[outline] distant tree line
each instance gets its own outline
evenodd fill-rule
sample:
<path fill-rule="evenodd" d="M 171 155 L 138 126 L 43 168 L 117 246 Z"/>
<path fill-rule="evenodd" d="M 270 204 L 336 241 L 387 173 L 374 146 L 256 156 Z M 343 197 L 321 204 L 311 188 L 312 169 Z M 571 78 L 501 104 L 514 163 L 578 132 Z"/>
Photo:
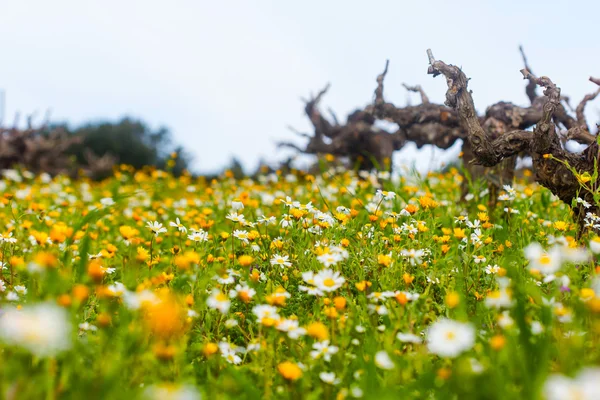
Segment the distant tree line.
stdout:
<path fill-rule="evenodd" d="M 161 169 L 169 169 L 176 175 L 182 174 L 183 170 L 188 169 L 191 159 L 190 155 L 185 152 L 181 146 L 174 145 L 170 131 L 165 126 L 154 130 L 141 120 L 126 117 L 117 122 L 99 122 L 89 123 L 73 128 L 66 124 L 56 124 L 49 126 L 50 131 L 58 129 L 64 131 L 67 135 L 81 138 L 78 142 L 70 146 L 67 153 L 75 158 L 77 164 L 85 166 L 89 158 L 89 151 L 93 152 L 95 156 L 100 157 L 107 155 L 113 157 L 116 163 L 130 165 L 137 169 L 147 166 L 155 166 Z M 177 153 L 177 157 L 173 159 L 174 165 L 167 165 L 172 153 Z"/>
<path fill-rule="evenodd" d="M 112 174 L 114 165 L 119 164 L 126 164 L 138 169 L 147 166 L 152 166 L 169 171 L 178 176 L 189 167 L 191 158 L 181 147 L 173 144 L 172 137 L 168 129 L 164 127 L 153 129 L 142 121 L 130 118 L 124 118 L 117 122 L 102 122 L 88 123 L 74 128 L 66 123 L 53 123 L 45 122 L 35 127 L 30 116 L 26 128 L 20 128 L 17 117 L 12 127 L 0 126 L 0 170 L 15 168 L 21 168 L 35 173 L 64 174 L 74 177 L 84 175 L 94 179 L 101 179 Z"/>

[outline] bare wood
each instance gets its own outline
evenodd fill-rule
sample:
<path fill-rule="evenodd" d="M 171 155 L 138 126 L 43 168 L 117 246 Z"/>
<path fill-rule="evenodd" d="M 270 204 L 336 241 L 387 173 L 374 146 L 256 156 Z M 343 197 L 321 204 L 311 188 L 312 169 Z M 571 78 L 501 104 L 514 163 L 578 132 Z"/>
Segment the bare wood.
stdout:
<path fill-rule="evenodd" d="M 588 128 L 584 128 L 577 126 L 570 129 L 566 132 L 565 137 L 568 140 L 573 140 L 581 144 L 588 145 L 593 144 L 596 140 L 596 136 L 592 135 L 587 129 Z"/>
<path fill-rule="evenodd" d="M 383 96 L 383 82 L 388 71 L 389 64 L 389 60 L 386 60 L 385 67 L 383 71 L 380 75 L 378 75 L 376 79 L 377 85 L 374 95 L 375 95 L 374 103 L 377 105 L 385 102 Z"/>
<path fill-rule="evenodd" d="M 530 80 L 529 81 L 526 87 L 526 93 L 532 105 L 534 103 L 535 99 L 539 97 L 537 93 L 537 85 L 534 81 Z M 520 44 L 519 48 L 523 61 L 525 69 L 529 70 L 527 71 L 532 71 L 528 64 L 526 55 L 522 46 Z"/>
<path fill-rule="evenodd" d="M 419 93 L 421 97 L 421 100 L 422 104 L 427 104 L 429 103 L 429 99 L 424 91 L 420 85 L 410 86 L 403 82 L 403 86 L 409 91 Z"/>
<path fill-rule="evenodd" d="M 578 105 L 575 110 L 578 124 L 583 128 L 589 133 L 589 128 L 587 125 L 584 113 L 585 107 L 588 102 L 594 100 L 600 93 L 600 88 L 594 92 L 586 95 L 581 101 Z M 600 86 L 600 80 L 596 80 L 595 78 L 590 77 L 590 80 Z"/>
<path fill-rule="evenodd" d="M 431 50 L 428 50 L 429 66 L 428 73 L 435 76 L 443 74 L 446 78 L 448 88 L 446 96 L 447 104 L 458 110 L 459 116 L 467 130 L 468 138 L 474 150 L 476 161 L 487 166 L 496 165 L 504 158 L 519 151 L 528 150 L 532 157 L 536 180 L 570 206 L 574 198 L 581 197 L 594 204 L 592 194 L 583 190 L 576 177 L 563 163 L 565 162 L 577 171 L 592 173 L 597 162 L 598 152 L 598 145 L 595 141 L 581 154 L 569 153 L 562 148 L 553 119 L 555 111 L 560 108 L 560 89 L 547 77 L 536 77 L 526 69 L 520 70 L 525 78 L 544 88 L 545 101 L 541 117 L 533 132 L 517 131 L 506 134 L 493 141 L 480 126 L 474 112 L 473 98 L 467 88 L 468 80 L 461 69 L 437 60 L 433 57 Z M 583 229 L 583 215 L 587 211 L 577 204 L 574 209 L 581 228 Z M 593 205 L 588 211 L 598 214 L 598 207 Z"/>

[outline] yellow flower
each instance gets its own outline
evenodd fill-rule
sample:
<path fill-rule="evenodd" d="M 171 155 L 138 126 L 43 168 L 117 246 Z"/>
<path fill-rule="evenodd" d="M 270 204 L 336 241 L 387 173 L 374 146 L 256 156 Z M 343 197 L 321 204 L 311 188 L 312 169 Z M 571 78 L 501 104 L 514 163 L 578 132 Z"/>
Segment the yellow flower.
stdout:
<path fill-rule="evenodd" d="M 454 228 L 454 236 L 455 238 L 460 240 L 466 237 L 465 230 L 460 228 Z"/>
<path fill-rule="evenodd" d="M 480 212 L 476 215 L 478 215 L 478 219 L 482 221 L 483 222 L 485 222 L 489 220 L 489 217 L 486 212 Z"/>
<path fill-rule="evenodd" d="M 98 260 L 94 259 L 89 262 L 87 272 L 88 276 L 96 283 L 100 283 L 104 277 L 105 271 Z"/>
<path fill-rule="evenodd" d="M 147 328 L 157 337 L 166 340 L 171 338 L 180 336 L 185 331 L 185 310 L 173 297 L 165 296 L 162 300 L 155 304 L 149 304 L 146 309 L 145 320 Z"/>
<path fill-rule="evenodd" d="M 593 289 L 589 288 L 582 288 L 580 292 L 580 296 L 582 300 L 586 301 L 594 298 L 595 297 L 595 293 Z"/>
<path fill-rule="evenodd" d="M 328 331 L 326 326 L 320 322 L 313 322 L 306 327 L 306 330 L 308 335 L 321 341 L 327 339 L 329 335 Z"/>
<path fill-rule="evenodd" d="M 19 267 L 24 265 L 25 263 L 24 258 L 19 256 L 12 256 L 9 261 L 10 264 L 14 267 Z"/>
<path fill-rule="evenodd" d="M 50 232 L 50 238 L 53 242 L 58 243 L 63 243 L 67 238 L 72 236 L 73 232 L 73 228 L 69 227 L 63 223 L 60 223 L 53 225 L 53 226 Z"/>
<path fill-rule="evenodd" d="M 446 305 L 450 308 L 455 308 L 460 302 L 460 297 L 458 293 L 453 291 L 451 292 L 450 292 L 446 295 L 445 300 Z"/>
<path fill-rule="evenodd" d="M 437 370 L 436 374 L 440 379 L 445 380 L 449 379 L 451 377 L 452 373 L 451 369 L 443 367 Z"/>
<path fill-rule="evenodd" d="M 121 235 L 125 240 L 129 240 L 139 234 L 139 232 L 137 229 L 127 226 L 122 226 L 118 228 Z"/>
<path fill-rule="evenodd" d="M 307 211 L 294 208 L 290 210 L 290 213 L 294 218 L 299 219 L 303 217 L 306 213 L 306 212 Z"/>
<path fill-rule="evenodd" d="M 399 304 L 404 305 L 408 303 L 408 298 L 405 293 L 401 292 L 398 292 L 395 297 L 396 299 Z"/>
<path fill-rule="evenodd" d="M 49 268 L 53 268 L 57 266 L 58 264 L 58 260 L 54 254 L 47 252 L 41 252 L 36 254 L 34 258 L 34 262 L 38 265 L 42 267 Z"/>
<path fill-rule="evenodd" d="M 592 180 L 592 176 L 587 172 L 582 173 L 584 174 L 578 174 L 577 177 L 578 181 L 582 183 L 586 183 Z"/>
<path fill-rule="evenodd" d="M 371 282 L 367 281 L 363 281 L 355 283 L 355 287 L 360 291 L 365 291 L 366 288 L 371 286 Z"/>
<path fill-rule="evenodd" d="M 392 259 L 390 255 L 380 254 L 378 256 L 378 264 L 383 265 L 386 267 L 389 267 L 392 261 Z"/>
<path fill-rule="evenodd" d="M 153 350 L 154 354 L 158 359 L 163 361 L 172 360 L 175 355 L 177 350 L 175 346 L 167 344 L 162 342 L 158 342 L 153 346 Z"/>
<path fill-rule="evenodd" d="M 149 251 L 142 247 L 138 247 L 137 250 L 136 260 L 139 262 L 143 262 L 147 260 L 149 257 Z"/>
<path fill-rule="evenodd" d="M 568 229 L 568 225 L 566 222 L 562 221 L 557 221 L 553 223 L 553 227 L 558 230 L 561 231 L 565 231 Z"/>
<path fill-rule="evenodd" d="M 177 255 L 174 259 L 174 263 L 179 269 L 184 270 L 189 269 L 192 264 L 197 264 L 200 262 L 200 258 L 198 254 L 192 251 L 187 251 L 181 255 Z"/>
<path fill-rule="evenodd" d="M 242 255 L 238 257 L 238 261 L 241 266 L 246 267 L 250 265 L 251 265 L 254 260 L 252 256 L 248 255 Z"/>
<path fill-rule="evenodd" d="M 278 369 L 279 373 L 287 380 L 294 381 L 299 379 L 302 375 L 302 371 L 298 365 L 291 362 L 287 361 L 279 364 Z"/>
<path fill-rule="evenodd" d="M 339 315 L 335 307 L 326 307 L 324 311 L 324 313 L 328 318 L 333 319 L 337 318 L 338 314 Z"/>
<path fill-rule="evenodd" d="M 408 213 L 413 214 L 417 212 L 418 211 L 418 207 L 412 204 L 408 204 L 405 208 L 405 209 Z"/>
<path fill-rule="evenodd" d="M 72 293 L 73 297 L 80 302 L 84 301 L 88 298 L 90 291 L 88 287 L 84 285 L 80 284 L 73 286 Z"/>
<path fill-rule="evenodd" d="M 347 302 L 345 298 L 341 296 L 337 296 L 339 297 L 335 297 L 333 301 L 334 301 L 335 308 L 339 310 L 343 310 L 346 306 Z"/>
<path fill-rule="evenodd" d="M 204 345 L 203 350 L 202 350 L 205 357 L 208 357 L 216 353 L 219 349 L 217 344 L 215 343 L 209 342 Z"/>
<path fill-rule="evenodd" d="M 498 351 L 502 349 L 505 345 L 506 343 L 506 339 L 504 336 L 500 335 L 494 335 L 490 340 L 490 345 L 494 350 Z"/>
<path fill-rule="evenodd" d="M 47 243 L 48 235 L 44 232 L 32 231 L 31 234 L 34 238 L 36 241 L 38 245 L 46 245 Z"/>
<path fill-rule="evenodd" d="M 420 204 L 422 208 L 427 209 L 433 209 L 437 207 L 438 203 L 430 197 L 428 196 L 423 196 L 418 199 Z"/>
<path fill-rule="evenodd" d="M 288 297 L 290 297 L 290 294 L 282 287 L 280 287 L 275 290 L 275 292 L 271 294 L 266 296 L 265 300 L 266 300 L 268 304 L 278 306 L 280 307 L 285 306 L 285 302 Z"/>

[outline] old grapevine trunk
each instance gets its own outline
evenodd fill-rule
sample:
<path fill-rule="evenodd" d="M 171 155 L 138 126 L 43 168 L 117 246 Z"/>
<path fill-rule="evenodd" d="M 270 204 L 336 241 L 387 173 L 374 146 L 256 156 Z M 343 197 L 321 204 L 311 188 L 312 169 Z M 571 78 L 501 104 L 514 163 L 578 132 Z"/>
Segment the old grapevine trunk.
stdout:
<path fill-rule="evenodd" d="M 593 176 L 596 163 L 599 157 L 598 143 L 594 139 L 587 149 L 578 155 L 564 150 L 553 120 L 561 101 L 560 90 L 548 77 L 535 77 L 526 69 L 522 69 L 523 77 L 544 88 L 545 102 L 543 106 L 541 116 L 533 131 L 515 130 L 503 134 L 494 139 L 482 127 L 476 114 L 472 96 L 467 87 L 468 79 L 460 68 L 435 59 L 432 52 L 428 50 L 429 63 L 428 74 L 445 76 L 448 88 L 446 95 L 446 104 L 457 111 L 461 124 L 467 130 L 467 138 L 471 144 L 477 164 L 489 167 L 496 165 L 506 158 L 527 150 L 532 158 L 536 181 L 547 188 L 564 202 L 572 206 L 582 233 L 585 223 L 585 217 L 587 213 L 599 214 L 599 209 L 593 195 L 598 182 L 586 182 L 592 191 L 583 188 L 577 175 L 587 173 Z M 582 129 L 580 124 L 569 129 L 568 136 Z M 588 208 L 580 202 L 575 202 L 578 197 L 591 204 Z"/>

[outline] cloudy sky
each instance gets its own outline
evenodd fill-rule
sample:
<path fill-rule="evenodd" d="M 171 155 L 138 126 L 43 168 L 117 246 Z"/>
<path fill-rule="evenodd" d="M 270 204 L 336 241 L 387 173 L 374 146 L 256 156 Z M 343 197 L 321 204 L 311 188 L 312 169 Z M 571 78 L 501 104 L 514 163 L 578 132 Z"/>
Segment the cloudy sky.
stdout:
<path fill-rule="evenodd" d="M 331 81 L 332 87 L 321 105 L 333 108 L 340 117 L 372 100 L 375 78 L 389 57 L 392 65 L 386 81 L 386 98 L 398 104 L 419 100 L 402 89 L 402 82 L 422 85 L 432 101 L 442 102 L 445 88 L 444 79 L 428 77 L 426 49 L 431 47 L 437 59 L 462 66 L 470 78 L 477 109 L 481 110 L 500 99 L 527 105 L 519 69 L 523 67 L 517 45 L 524 44 L 533 72 L 551 77 L 562 89 L 563 93 L 577 100 L 596 88 L 586 79 L 591 75 L 600 76 L 600 46 L 597 27 L 600 3 L 596 1 L 426 1 L 225 1 L 88 1 L 66 0 L 38 1 L 0 1 L 0 88 L 6 93 L 5 119 L 11 120 L 16 111 L 27 113 L 51 109 L 54 120 L 76 123 L 104 119 L 115 120 L 126 115 L 142 118 L 154 126 L 167 125 L 179 143 L 195 156 L 194 169 L 200 172 L 219 170 L 235 155 L 252 169 L 260 158 L 275 160 L 284 156 L 275 150 L 276 139 L 297 140 L 286 128 L 287 124 L 310 132 L 301 100 Z M 446 159 L 428 149 L 417 155 L 412 147 L 397 155 L 405 164 L 417 160 Z M 599 102 L 590 105 L 587 114 L 597 121 Z"/>

